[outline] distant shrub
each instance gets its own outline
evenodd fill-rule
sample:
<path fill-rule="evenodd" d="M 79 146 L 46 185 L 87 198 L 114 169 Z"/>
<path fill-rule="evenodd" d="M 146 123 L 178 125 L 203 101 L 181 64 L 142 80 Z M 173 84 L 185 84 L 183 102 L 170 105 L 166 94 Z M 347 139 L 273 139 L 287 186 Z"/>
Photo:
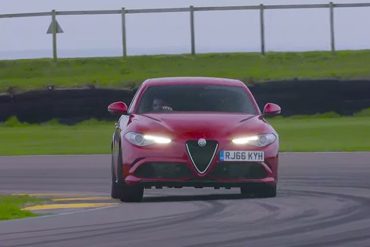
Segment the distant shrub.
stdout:
<path fill-rule="evenodd" d="M 112 121 L 110 121 L 98 120 L 93 118 L 91 119 L 85 120 L 78 123 L 75 125 L 84 125 L 88 126 L 95 125 L 103 124 L 112 123 Z"/>
<path fill-rule="evenodd" d="M 364 109 L 360 111 L 355 113 L 354 116 L 359 117 L 369 117 L 370 115 L 370 108 L 366 108 L 368 109 Z"/>
<path fill-rule="evenodd" d="M 20 122 L 16 116 L 11 116 L 13 117 L 9 117 L 3 124 L 3 126 L 10 127 L 15 127 L 26 126 L 29 124 Z"/>
<path fill-rule="evenodd" d="M 60 125 L 61 124 L 58 119 L 52 119 L 46 122 L 43 122 L 42 125 Z"/>
<path fill-rule="evenodd" d="M 326 113 L 319 113 L 311 115 L 294 115 L 289 117 L 289 118 L 296 119 L 305 119 L 310 118 L 308 119 L 325 118 L 337 118 L 342 116 L 335 112 L 328 112 Z"/>
<path fill-rule="evenodd" d="M 337 118 L 342 116 L 335 112 L 326 112 L 328 113 L 314 114 L 313 117 L 322 118 Z"/>

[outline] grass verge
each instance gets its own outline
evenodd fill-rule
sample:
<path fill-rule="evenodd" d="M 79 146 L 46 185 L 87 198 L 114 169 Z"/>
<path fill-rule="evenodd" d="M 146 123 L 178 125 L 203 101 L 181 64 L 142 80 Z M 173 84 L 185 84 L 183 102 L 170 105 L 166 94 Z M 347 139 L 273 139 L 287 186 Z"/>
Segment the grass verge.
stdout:
<path fill-rule="evenodd" d="M 0 61 L 0 91 L 4 91 L 10 87 L 14 87 L 21 90 L 26 90 L 45 87 L 50 84 L 59 87 L 80 87 L 86 85 L 94 85 L 104 87 L 131 87 L 148 78 L 171 76 L 206 76 L 236 78 L 246 81 L 261 81 L 291 79 L 314 79 L 323 78 L 346 79 L 370 79 L 370 49 L 361 51 L 339 51 L 334 54 L 330 52 L 272 52 L 262 56 L 258 53 L 203 54 L 194 56 L 185 55 L 136 56 L 124 58 L 87 58 L 59 59 L 57 63 L 50 59 L 36 59 Z"/>
<path fill-rule="evenodd" d="M 26 205 L 31 204 L 37 203 L 43 201 L 40 199 L 36 198 L 25 195 L 20 196 L 8 195 L 0 195 L 0 220 L 6 220 L 22 218 L 29 217 L 37 216 L 37 215 L 29 211 L 23 210 L 21 208 Z"/>
<path fill-rule="evenodd" d="M 277 118 L 270 121 L 280 135 L 281 151 L 299 151 L 306 152 L 313 151 L 317 152 L 334 151 L 370 151 L 370 117 L 344 117 L 322 118 L 297 118 L 291 117 L 293 118 Z"/>
<path fill-rule="evenodd" d="M 1 138 L 0 147 L 0 155 L 30 155 L 53 154 L 98 154 L 110 152 L 110 144 L 114 127 L 114 123 L 94 120 L 85 121 L 75 125 L 70 126 L 57 123 L 57 121 L 53 121 L 42 124 L 22 124 L 13 118 L 0 126 L 0 134 Z"/>
<path fill-rule="evenodd" d="M 0 155 L 29 155 L 52 154 L 104 154 L 110 152 L 110 144 L 114 126 L 114 122 L 101 122 L 93 120 L 83 122 L 72 126 L 68 126 L 59 124 L 55 121 L 39 125 L 35 125 L 21 124 L 13 119 L 0 125 L 0 134 L 1 138 L 0 147 Z M 354 116 L 350 117 L 341 117 L 334 114 L 329 114 L 314 116 L 300 116 L 284 118 L 282 117 L 273 118 L 269 120 L 274 127 L 278 132 L 280 137 L 281 151 L 301 151 L 305 152 L 314 151 L 370 151 L 370 117 L 366 110 Z"/>

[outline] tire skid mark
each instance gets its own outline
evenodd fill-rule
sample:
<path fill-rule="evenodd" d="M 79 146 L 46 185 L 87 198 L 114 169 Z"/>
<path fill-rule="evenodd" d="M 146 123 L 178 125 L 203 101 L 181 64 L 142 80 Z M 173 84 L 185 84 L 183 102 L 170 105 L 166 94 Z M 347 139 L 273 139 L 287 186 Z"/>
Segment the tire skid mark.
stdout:
<path fill-rule="evenodd" d="M 308 198 L 314 196 L 319 196 L 327 198 L 328 196 L 333 197 L 340 197 L 349 200 L 357 202 L 357 205 L 353 206 L 349 208 L 345 208 L 341 210 L 339 215 L 343 217 L 338 218 L 338 211 L 337 213 L 326 218 L 325 222 L 321 222 L 320 219 L 316 219 L 314 223 L 307 224 L 307 225 L 291 227 L 283 230 L 254 235 L 255 236 L 248 236 L 239 238 L 231 239 L 225 241 L 209 242 L 201 243 L 203 244 L 187 245 L 188 246 L 229 246 L 235 244 L 239 244 L 248 241 L 262 239 L 272 239 L 272 238 L 285 236 L 292 237 L 292 235 L 305 233 L 328 228 L 357 221 L 366 219 L 370 219 L 370 215 L 368 213 L 370 209 L 370 199 L 357 196 L 343 195 L 344 194 L 315 191 L 297 190 L 299 191 L 292 190 L 291 192 L 298 194 L 305 194 Z M 292 222 L 276 222 L 272 221 L 272 223 L 281 225 L 285 224 L 289 225 Z M 361 240 L 363 238 L 365 239 L 370 238 L 367 228 L 363 230 L 367 230 L 367 236 L 361 236 Z M 235 231 L 240 230 L 240 226 L 233 229 Z M 314 243 L 316 246 L 321 245 L 321 242 Z M 369 205 L 368 207 L 364 207 L 363 205 Z M 344 215 L 341 213 L 345 213 Z"/>
<path fill-rule="evenodd" d="M 165 216 L 152 217 L 148 219 L 136 219 L 125 221 L 120 221 L 108 223 L 102 223 L 91 225 L 93 224 L 80 225 L 78 226 L 60 227 L 43 229 L 35 230 L 22 231 L 5 233 L 0 233 L 0 236 L 14 235 L 23 234 L 33 233 L 46 232 L 62 230 L 73 230 L 83 228 L 101 226 L 118 226 L 122 224 L 122 223 L 129 224 L 131 227 L 133 223 L 134 224 L 137 225 L 147 223 L 148 220 L 151 221 L 163 220 L 164 219 L 176 216 L 182 216 L 185 214 L 189 214 L 187 213 L 182 213 L 178 214 Z M 60 217 L 57 215 L 55 215 L 55 217 Z M 13 238 L 16 239 L 20 239 L 18 238 Z"/>
<path fill-rule="evenodd" d="M 315 241 L 305 244 L 299 244 L 300 247 L 309 247 L 314 246 L 312 247 L 321 246 L 327 246 L 331 245 L 334 246 L 338 246 L 339 244 L 351 243 L 349 242 L 358 241 L 369 240 L 370 238 L 369 231 L 370 233 L 370 227 L 366 228 L 361 231 L 355 230 L 357 231 L 348 231 L 347 234 L 349 235 L 353 235 L 350 237 L 346 236 L 342 237 L 339 235 L 338 237 L 338 234 L 326 236 L 333 238 L 333 240 Z M 348 244 L 348 247 L 352 245 Z"/>
<path fill-rule="evenodd" d="M 202 203 L 200 204 L 207 204 L 205 208 L 203 208 L 194 214 L 194 212 L 186 213 L 173 216 L 173 215 L 165 217 L 159 217 L 160 221 L 156 219 L 149 222 L 146 220 L 148 219 L 142 220 L 144 222 L 133 225 L 123 221 L 117 222 L 116 221 L 115 226 L 111 226 L 111 224 L 106 224 L 106 227 L 101 228 L 85 229 L 79 231 L 75 230 L 71 232 L 66 232 L 50 234 L 43 236 L 41 235 L 29 237 L 24 237 L 24 239 L 36 238 L 45 237 L 49 237 L 53 236 L 55 237 L 73 234 L 77 236 L 73 237 L 33 242 L 29 242 L 22 244 L 16 244 L 11 246 L 23 246 L 36 245 L 56 243 L 78 239 L 96 237 L 110 235 L 124 232 L 126 233 L 140 231 L 147 229 L 162 227 L 172 227 L 177 224 L 182 224 L 185 222 L 191 221 L 201 216 L 202 218 L 209 217 L 217 213 L 222 211 L 226 206 L 216 201 L 212 202 Z M 18 237 L 14 239 L 6 239 L 9 240 L 17 240 L 22 239 Z M 84 229 L 84 226 L 79 227 Z"/>
<path fill-rule="evenodd" d="M 43 235 L 22 237 L 18 237 L 10 239 L 5 240 L 14 240 L 21 239 L 36 238 L 44 236 L 51 236 L 61 234 L 61 235 L 66 234 L 76 233 L 83 232 L 95 231 L 107 229 L 114 229 L 117 227 L 122 227 L 125 231 L 124 227 L 135 228 L 133 227 L 138 227 L 144 224 L 148 224 L 148 219 L 141 219 L 139 220 L 121 221 L 109 223 L 97 224 L 89 224 L 77 226 L 67 227 L 63 227 L 43 229 L 30 231 L 14 232 L 2 234 L 3 235 L 25 234 L 34 233 L 40 233 L 57 231 L 64 230 L 72 230 L 68 232 L 58 233 L 52 233 Z M 149 219 L 149 224 L 152 222 L 165 221 L 168 219 L 172 219 L 175 217 L 182 218 L 182 217 L 186 218 L 189 213 L 182 213 L 180 214 L 165 216 L 154 217 Z M 90 227 L 92 229 L 85 229 Z M 82 228 L 84 230 L 78 230 Z"/>
<path fill-rule="evenodd" d="M 336 217 L 337 224 L 342 222 L 337 222 L 342 218 L 346 218 L 342 220 L 347 223 L 346 219 L 349 217 L 351 218 L 357 210 L 363 209 L 362 202 L 357 200 L 357 197 L 347 198 L 342 195 L 340 196 L 343 196 L 339 198 L 344 199 L 351 199 L 352 202 L 355 201 L 354 205 L 347 207 L 345 207 L 337 211 L 334 215 L 330 215 L 322 217 L 320 217 L 321 222 L 326 221 L 331 221 L 333 217 Z M 299 195 L 309 195 L 312 197 L 322 198 L 324 194 L 328 196 L 331 197 L 338 197 L 338 194 L 329 193 L 325 192 L 309 191 L 302 191 L 296 192 L 298 191 L 292 191 L 292 193 L 295 193 Z M 343 200 L 342 202 L 348 204 L 350 202 L 347 200 Z M 317 221 L 317 219 L 312 219 L 313 223 Z M 339 214 L 340 218 L 337 218 Z M 324 197 L 327 198 L 326 196 Z"/>

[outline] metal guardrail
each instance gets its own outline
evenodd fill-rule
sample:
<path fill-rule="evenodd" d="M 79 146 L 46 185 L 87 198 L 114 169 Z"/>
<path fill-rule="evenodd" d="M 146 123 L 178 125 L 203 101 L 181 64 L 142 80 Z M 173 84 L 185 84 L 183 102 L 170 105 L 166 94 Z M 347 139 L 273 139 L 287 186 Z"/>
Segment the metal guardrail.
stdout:
<path fill-rule="evenodd" d="M 159 13 L 189 12 L 190 16 L 190 28 L 191 54 L 196 54 L 195 39 L 195 21 L 194 12 L 201 11 L 224 11 L 247 10 L 258 10 L 260 13 L 260 27 L 261 49 L 261 54 L 265 54 L 265 26 L 264 22 L 265 14 L 264 15 L 265 10 L 290 9 L 316 9 L 325 8 L 329 9 L 330 34 L 331 46 L 331 51 L 335 53 L 335 39 L 334 16 L 334 8 L 347 8 L 370 7 L 370 3 L 348 3 L 336 4 L 331 2 L 327 4 L 306 4 L 284 5 L 266 5 L 234 6 L 201 7 L 194 7 L 194 6 L 179 8 L 163 8 L 141 9 L 127 9 L 123 8 L 120 10 L 98 10 L 76 11 L 57 11 L 53 10 L 49 12 L 27 13 L 4 14 L 0 14 L 0 18 L 17 18 L 32 17 L 51 16 L 51 23 L 53 51 L 53 57 L 55 61 L 57 58 L 57 39 L 58 25 L 56 19 L 57 16 L 80 15 L 108 15 L 117 14 L 121 15 L 122 48 L 122 56 L 127 57 L 126 30 L 126 22 L 125 18 L 126 14 L 139 14 L 148 13 L 146 14 Z"/>

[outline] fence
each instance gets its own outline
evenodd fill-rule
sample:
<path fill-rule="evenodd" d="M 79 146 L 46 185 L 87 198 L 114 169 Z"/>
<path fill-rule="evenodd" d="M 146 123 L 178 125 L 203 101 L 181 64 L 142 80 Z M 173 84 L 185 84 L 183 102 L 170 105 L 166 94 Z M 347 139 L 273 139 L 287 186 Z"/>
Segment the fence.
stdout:
<path fill-rule="evenodd" d="M 100 10 L 78 11 L 57 11 L 53 10 L 50 12 L 28 13 L 6 14 L 1 14 L 0 18 L 40 17 L 41 16 L 51 16 L 51 24 L 49 30 L 52 35 L 53 59 L 57 60 L 57 33 L 62 31 L 58 25 L 56 17 L 64 15 L 121 15 L 122 50 L 122 56 L 127 57 L 127 47 L 126 40 L 127 36 L 126 29 L 126 14 L 159 13 L 188 12 L 190 21 L 190 31 L 191 53 L 193 56 L 196 52 L 195 33 L 195 20 L 194 13 L 200 11 L 221 11 L 250 10 L 259 11 L 260 19 L 260 28 L 261 54 L 265 54 L 265 12 L 267 10 L 290 9 L 314 9 L 327 8 L 329 13 L 330 33 L 330 43 L 331 51 L 335 53 L 335 42 L 334 9 L 339 8 L 370 7 L 370 3 L 348 3 L 336 4 L 331 2 L 327 4 L 311 4 L 289 5 L 262 5 L 264 4 L 249 6 L 233 6 L 211 7 L 196 7 L 192 6 L 183 8 L 167 8 L 145 9 L 127 9 L 123 8 L 120 10 Z"/>

